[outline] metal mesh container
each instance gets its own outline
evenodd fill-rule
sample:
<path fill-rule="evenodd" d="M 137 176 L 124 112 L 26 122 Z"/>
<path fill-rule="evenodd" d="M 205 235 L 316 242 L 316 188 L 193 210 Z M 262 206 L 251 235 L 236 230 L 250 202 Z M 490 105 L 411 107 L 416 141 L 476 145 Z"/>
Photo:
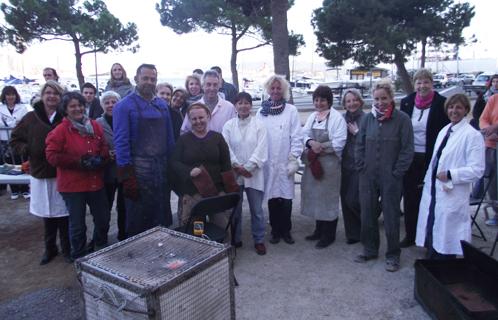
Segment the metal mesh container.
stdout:
<path fill-rule="evenodd" d="M 234 280 L 229 248 L 225 245 L 180 233 L 166 228 L 157 227 L 77 260 L 76 265 L 79 280 L 82 286 L 86 319 L 127 319 L 235 319 Z"/>

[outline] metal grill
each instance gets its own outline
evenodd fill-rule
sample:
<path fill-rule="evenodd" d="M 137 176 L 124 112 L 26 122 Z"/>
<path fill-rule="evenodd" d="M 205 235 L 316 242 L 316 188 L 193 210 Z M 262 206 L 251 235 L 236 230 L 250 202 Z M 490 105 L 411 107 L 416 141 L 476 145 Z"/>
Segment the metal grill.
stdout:
<path fill-rule="evenodd" d="M 233 271 L 229 260 L 228 247 L 221 244 L 176 232 L 165 228 L 158 227 L 85 257 L 77 261 L 78 276 L 84 292 L 86 319 L 235 319 L 233 285 Z"/>
<path fill-rule="evenodd" d="M 230 319 L 231 315 L 230 294 L 229 290 L 218 290 L 221 288 L 227 288 L 230 286 L 228 274 L 228 259 L 217 263 L 202 272 L 180 284 L 162 296 L 160 300 L 162 314 L 167 314 L 172 319 Z"/>

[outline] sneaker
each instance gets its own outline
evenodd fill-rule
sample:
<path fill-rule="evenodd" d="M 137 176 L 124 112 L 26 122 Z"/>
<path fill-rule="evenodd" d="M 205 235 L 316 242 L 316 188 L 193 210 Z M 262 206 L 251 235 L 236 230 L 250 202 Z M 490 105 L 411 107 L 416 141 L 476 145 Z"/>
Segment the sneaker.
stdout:
<path fill-rule="evenodd" d="M 30 199 L 30 193 L 28 192 L 23 192 L 22 195 L 24 199 Z"/>
<path fill-rule="evenodd" d="M 12 193 L 10 197 L 11 200 L 17 200 L 19 197 L 19 193 Z"/>
<path fill-rule="evenodd" d="M 485 221 L 485 224 L 489 226 L 498 226 L 498 217 L 496 216 L 492 218 Z"/>
<path fill-rule="evenodd" d="M 265 255 L 266 253 L 266 248 L 264 244 L 262 243 L 258 243 L 254 245 L 256 252 L 259 255 Z"/>
<path fill-rule="evenodd" d="M 389 272 L 394 272 L 398 271 L 400 267 L 399 260 L 391 259 L 387 259 L 386 262 L 385 270 Z"/>

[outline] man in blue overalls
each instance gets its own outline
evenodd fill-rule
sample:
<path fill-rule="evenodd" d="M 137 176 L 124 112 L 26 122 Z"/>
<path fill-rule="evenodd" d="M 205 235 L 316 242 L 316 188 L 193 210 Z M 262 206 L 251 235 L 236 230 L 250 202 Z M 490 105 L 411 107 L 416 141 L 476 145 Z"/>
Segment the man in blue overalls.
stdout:
<path fill-rule="evenodd" d="M 138 69 L 135 77 L 136 87 L 135 91 L 122 99 L 113 109 L 113 126 L 118 178 L 123 184 L 126 208 L 126 229 L 127 237 L 133 236 L 158 225 L 169 226 L 172 222 L 171 214 L 167 214 L 166 204 L 167 178 L 167 171 L 168 159 L 173 150 L 174 144 L 172 125 L 167 104 L 164 100 L 155 97 L 157 78 L 157 71 L 154 65 L 148 64 L 142 64 Z"/>

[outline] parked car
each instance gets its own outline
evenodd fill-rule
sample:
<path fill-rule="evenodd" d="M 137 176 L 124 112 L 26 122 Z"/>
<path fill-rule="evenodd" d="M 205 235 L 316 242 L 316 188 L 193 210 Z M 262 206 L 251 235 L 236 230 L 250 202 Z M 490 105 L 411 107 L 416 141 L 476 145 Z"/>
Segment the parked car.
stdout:
<path fill-rule="evenodd" d="M 446 74 L 435 74 L 433 77 L 433 84 L 434 88 L 445 88 L 448 84 L 448 78 Z"/>
<path fill-rule="evenodd" d="M 480 86 L 487 87 L 491 78 L 494 74 L 495 73 L 480 73 L 475 79 L 472 84 L 474 86 Z"/>
<path fill-rule="evenodd" d="M 474 81 L 475 77 L 473 74 L 458 74 L 460 75 L 456 76 L 449 80 L 449 84 L 452 85 L 459 85 L 457 86 L 470 85 Z"/>

